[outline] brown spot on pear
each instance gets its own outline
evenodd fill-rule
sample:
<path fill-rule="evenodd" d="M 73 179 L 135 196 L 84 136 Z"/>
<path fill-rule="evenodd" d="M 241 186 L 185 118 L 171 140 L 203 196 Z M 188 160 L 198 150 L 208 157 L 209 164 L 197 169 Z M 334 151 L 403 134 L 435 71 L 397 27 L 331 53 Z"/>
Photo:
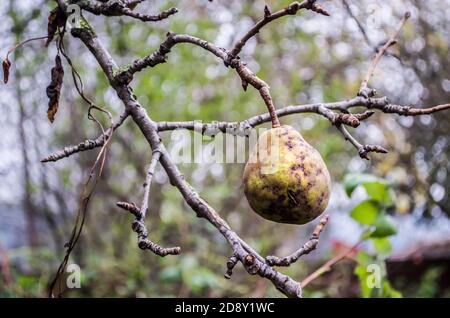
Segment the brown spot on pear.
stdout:
<path fill-rule="evenodd" d="M 243 179 L 245 195 L 252 209 L 263 218 L 280 223 L 297 224 L 305 224 L 319 216 L 327 207 L 330 195 L 330 176 L 327 168 L 320 154 L 304 140 L 300 133 L 290 126 L 284 125 L 262 133 L 250 155 L 244 170 Z"/>

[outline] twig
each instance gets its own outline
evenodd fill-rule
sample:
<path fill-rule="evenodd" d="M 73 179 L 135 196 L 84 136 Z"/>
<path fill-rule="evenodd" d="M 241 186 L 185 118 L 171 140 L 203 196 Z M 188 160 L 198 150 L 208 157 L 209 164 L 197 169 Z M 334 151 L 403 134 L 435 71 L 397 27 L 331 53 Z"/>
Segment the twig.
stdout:
<path fill-rule="evenodd" d="M 230 55 L 234 57 L 238 55 L 249 39 L 256 35 L 265 25 L 272 21 L 287 15 L 295 15 L 298 11 L 302 9 L 306 9 L 314 11 L 323 15 L 329 16 L 330 14 L 318 4 L 317 5 L 316 0 L 306 0 L 301 3 L 297 2 L 293 2 L 287 7 L 279 11 L 274 13 L 270 13 L 269 7 L 265 6 L 264 17 L 253 26 L 234 46 L 230 51 Z"/>
<path fill-rule="evenodd" d="M 405 106 L 390 104 L 383 106 L 373 105 L 372 108 L 376 108 L 381 110 L 385 113 L 393 113 L 398 114 L 404 116 L 413 116 L 428 115 L 437 112 L 445 110 L 450 109 L 450 104 L 443 104 L 428 108 L 417 108 L 410 106 Z"/>
<path fill-rule="evenodd" d="M 108 139 L 113 132 L 122 125 L 125 120 L 128 116 L 128 112 L 124 111 L 119 118 L 117 122 L 114 123 L 113 127 L 108 129 L 103 133 L 94 139 L 88 139 L 82 142 L 77 145 L 68 146 L 63 149 L 56 152 L 47 156 L 41 160 L 42 163 L 55 162 L 59 160 L 70 156 L 76 153 L 93 149 L 103 146 L 105 142 L 105 138 Z"/>
<path fill-rule="evenodd" d="M 153 151 L 152 159 L 147 172 L 145 182 L 143 186 L 144 190 L 144 193 L 142 201 L 140 210 L 141 212 L 141 218 L 144 219 L 146 215 L 148 208 L 148 203 L 150 190 L 152 179 L 156 169 L 156 167 L 160 159 L 161 155 L 160 151 L 156 149 L 156 150 Z"/>
<path fill-rule="evenodd" d="M 368 83 L 370 79 L 373 75 L 376 68 L 381 58 L 392 45 L 396 44 L 396 39 L 404 25 L 411 15 L 410 12 L 406 12 L 402 20 L 394 33 L 390 38 L 384 45 L 376 54 L 372 61 L 367 73 L 362 82 L 359 89 L 358 96 L 363 96 L 367 98 L 373 97 L 375 93 L 374 90 L 368 88 Z"/>
<path fill-rule="evenodd" d="M 153 151 L 151 162 L 147 171 L 144 186 L 143 184 L 144 191 L 141 208 L 138 208 L 134 203 L 120 202 L 115 203 L 117 206 L 129 212 L 135 216 L 135 220 L 133 221 L 132 228 L 138 235 L 138 245 L 140 249 L 145 250 L 147 249 L 158 255 L 163 257 L 169 255 L 178 255 L 181 251 L 181 247 L 173 247 L 165 248 L 148 239 L 148 231 L 145 225 L 145 219 L 148 206 L 148 202 L 151 183 L 157 164 L 159 161 L 162 153 L 157 149 Z"/>
<path fill-rule="evenodd" d="M 311 282 L 330 270 L 331 270 L 332 266 L 344 259 L 354 252 L 357 248 L 362 242 L 363 241 L 358 241 L 358 242 L 346 250 L 329 260 L 324 264 L 312 273 L 305 278 L 301 283 L 302 288 L 306 287 Z"/>
<path fill-rule="evenodd" d="M 2 63 L 3 70 L 4 76 L 4 83 L 6 84 L 8 83 L 11 65 L 12 65 L 10 60 L 9 59 L 9 55 L 17 49 L 26 44 L 32 41 L 40 40 L 44 39 L 48 39 L 48 36 L 43 36 L 41 37 L 31 38 L 16 44 L 8 50 L 5 58 Z"/>
<path fill-rule="evenodd" d="M 117 202 L 116 205 L 122 209 L 129 212 L 135 216 L 136 218 L 140 218 L 141 216 L 141 210 L 137 207 L 135 203 L 121 202 Z"/>
<path fill-rule="evenodd" d="M 316 227 L 308 241 L 299 249 L 292 254 L 288 256 L 281 258 L 274 256 L 266 256 L 266 262 L 271 266 L 289 266 L 294 263 L 303 255 L 309 254 L 312 251 L 316 249 L 319 242 L 320 235 L 328 221 L 330 215 L 325 215 L 320 221 Z"/>
<path fill-rule="evenodd" d="M 89 175 L 83 186 L 81 196 L 80 204 L 77 213 L 75 222 L 70 239 L 65 245 L 66 251 L 65 255 L 50 285 L 49 292 L 49 297 L 61 297 L 62 291 L 57 295 L 54 294 L 56 285 L 61 283 L 60 278 L 64 273 L 71 254 L 81 236 L 82 231 L 84 224 L 89 203 L 96 186 L 103 172 L 109 143 L 113 134 L 106 136 L 102 124 L 90 113 L 91 107 L 89 110 L 89 115 L 100 127 L 104 136 L 104 143 L 97 156 L 95 161 L 90 170 Z M 107 113 L 111 122 L 111 128 L 115 125 L 109 112 L 99 109 L 101 111 Z"/>
<path fill-rule="evenodd" d="M 350 142 L 358 151 L 360 157 L 367 160 L 370 160 L 368 153 L 372 152 L 379 153 L 388 153 L 388 151 L 384 148 L 380 146 L 376 145 L 363 145 L 358 142 L 348 131 L 343 125 L 338 125 L 337 128 L 342 134 L 346 140 Z"/>
<path fill-rule="evenodd" d="M 177 13 L 178 9 L 174 7 L 155 15 L 151 15 L 143 14 L 135 12 L 128 8 L 125 8 L 120 12 L 127 16 L 135 18 L 144 22 L 153 22 L 160 21 L 166 19 L 172 15 Z"/>
<path fill-rule="evenodd" d="M 96 15 L 113 16 L 126 16 L 134 18 L 140 20 L 144 22 L 154 22 L 163 20 L 178 12 L 177 8 L 173 7 L 160 13 L 156 15 L 151 15 L 134 12 L 132 8 L 139 3 L 144 1 L 130 1 L 126 2 L 122 1 L 115 1 L 110 3 L 108 2 L 100 4 L 89 2 L 80 2 L 79 4 L 81 8 L 91 13 Z"/>
<path fill-rule="evenodd" d="M 365 29 L 359 20 L 352 11 L 350 6 L 347 1 L 348 0 L 342 0 L 342 1 L 347 12 L 354 21 L 355 21 L 367 44 L 371 47 L 373 46 L 369 38 Z"/>

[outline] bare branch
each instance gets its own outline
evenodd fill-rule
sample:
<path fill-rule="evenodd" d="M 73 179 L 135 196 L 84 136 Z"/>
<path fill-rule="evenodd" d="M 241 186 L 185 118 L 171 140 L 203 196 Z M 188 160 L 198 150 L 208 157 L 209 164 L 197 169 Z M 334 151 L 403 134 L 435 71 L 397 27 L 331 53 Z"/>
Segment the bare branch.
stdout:
<path fill-rule="evenodd" d="M 363 96 L 367 98 L 372 97 L 376 94 L 372 89 L 368 88 L 368 83 L 370 79 L 373 75 L 376 68 L 381 58 L 392 45 L 396 44 L 396 39 L 404 25 L 411 15 L 408 11 L 404 16 L 401 22 L 394 33 L 390 38 L 384 45 L 377 53 L 373 59 L 368 71 L 366 75 L 361 84 L 358 94 L 359 96 Z"/>
<path fill-rule="evenodd" d="M 302 247 L 292 254 L 288 256 L 281 258 L 274 256 L 266 256 L 266 262 L 271 266 L 289 266 L 294 263 L 303 255 L 309 254 L 312 251 L 316 249 L 319 242 L 320 235 L 328 221 L 330 215 L 325 215 L 320 221 L 313 232 L 309 240 Z"/>
<path fill-rule="evenodd" d="M 167 18 L 172 15 L 177 13 L 178 9 L 174 7 L 155 15 L 149 15 L 135 12 L 128 8 L 125 8 L 121 11 L 124 15 L 138 19 L 144 22 L 154 22 L 162 20 Z"/>
<path fill-rule="evenodd" d="M 247 85 L 249 84 L 259 91 L 268 109 L 271 119 L 273 127 L 279 127 L 280 123 L 275 111 L 275 107 L 269 92 L 269 85 L 259 78 L 242 62 L 228 53 L 225 49 L 218 47 L 204 40 L 188 35 L 180 35 L 169 32 L 166 39 L 161 45 L 158 51 L 142 59 L 137 60 L 127 69 L 115 76 L 114 81 L 121 84 L 127 84 L 133 79 L 133 74 L 147 67 L 152 67 L 166 61 L 165 55 L 170 52 L 171 48 L 178 43 L 189 43 L 203 48 L 223 60 L 226 65 L 235 69 L 241 78 L 244 90 L 246 90 Z"/>
<path fill-rule="evenodd" d="M 276 111 L 278 117 L 301 113 L 316 113 L 321 115 L 328 119 L 357 150 L 361 158 L 369 160 L 368 153 L 372 152 L 379 153 L 387 153 L 386 149 L 380 146 L 374 145 L 363 145 L 354 138 L 343 125 L 347 125 L 353 127 L 358 127 L 361 121 L 367 119 L 375 113 L 370 110 L 366 111 L 360 114 L 352 114 L 348 113 L 348 109 L 359 106 L 371 109 L 377 109 L 385 113 L 393 113 L 405 116 L 413 116 L 426 115 L 445 110 L 450 109 L 450 104 L 445 104 L 423 109 L 409 106 L 391 105 L 386 97 L 378 98 L 372 98 L 356 97 L 352 99 L 340 102 L 287 106 Z M 267 113 L 255 116 L 240 122 L 222 122 L 202 123 L 197 121 L 179 122 L 158 122 L 158 131 L 163 131 L 179 129 L 185 129 L 192 130 L 207 135 L 215 135 L 220 132 L 234 135 L 249 136 L 249 130 L 256 126 L 270 121 L 270 115 Z M 332 110 L 338 110 L 345 113 L 337 113 Z"/>
<path fill-rule="evenodd" d="M 115 130 L 120 127 L 128 116 L 127 111 L 124 111 L 120 116 L 117 122 L 113 125 L 112 129 L 110 128 L 106 130 L 104 134 L 102 134 L 95 139 L 88 139 L 82 142 L 77 145 L 68 146 L 63 149 L 56 152 L 46 157 L 41 160 L 42 163 L 55 162 L 59 160 L 70 156 L 76 153 L 89 150 L 94 149 L 98 147 L 102 147 L 107 139 L 108 139 Z"/>
<path fill-rule="evenodd" d="M 143 186 L 144 190 L 144 193 L 140 211 L 141 211 L 141 217 L 144 219 L 146 215 L 148 208 L 148 203 L 151 184 L 152 179 L 156 169 L 157 163 L 159 162 L 161 155 L 160 150 L 159 152 L 157 149 L 153 151 L 152 159 L 147 172 L 145 182 Z"/>
<path fill-rule="evenodd" d="M 380 146 L 374 145 L 363 145 L 358 142 L 348 131 L 344 126 L 340 125 L 337 126 L 337 127 L 347 141 L 349 141 L 358 151 L 360 157 L 367 160 L 370 160 L 368 153 L 372 152 L 379 153 L 388 153 L 388 151 L 384 148 Z"/>
<path fill-rule="evenodd" d="M 79 4 L 82 9 L 96 15 L 113 16 L 126 16 L 134 18 L 140 20 L 144 22 L 154 22 L 159 21 L 165 19 L 179 11 L 174 7 L 164 11 L 156 15 L 151 15 L 134 12 L 133 10 L 135 6 L 144 1 L 142 0 L 127 1 L 121 0 L 116 1 L 110 1 L 99 4 L 100 3 L 86 2 L 80 2 Z"/>
<path fill-rule="evenodd" d="M 224 61 L 228 58 L 226 51 L 206 41 L 189 35 L 177 34 L 170 32 L 168 32 L 166 36 L 166 40 L 162 43 L 157 51 L 143 58 L 135 60 L 130 67 L 117 74 L 114 79 L 115 82 L 123 84 L 127 84 L 131 82 L 135 73 L 139 72 L 148 67 L 153 67 L 167 61 L 166 55 L 171 51 L 172 47 L 179 43 L 189 43 L 201 47 L 210 52 Z"/>
<path fill-rule="evenodd" d="M 249 39 L 256 35 L 264 26 L 270 22 L 282 17 L 289 15 L 295 15 L 298 11 L 302 9 L 306 9 L 311 10 L 324 15 L 329 16 L 329 13 L 323 9 L 320 5 L 316 3 L 316 0 L 306 0 L 301 3 L 297 2 L 293 2 L 287 7 L 281 10 L 271 14 L 269 9 L 266 5 L 263 18 L 254 25 L 234 46 L 230 51 L 230 55 L 234 57 L 238 55 Z"/>
<path fill-rule="evenodd" d="M 145 219 L 148 206 L 148 202 L 151 183 L 157 164 L 160 161 L 161 153 L 157 149 L 153 151 L 152 158 L 146 176 L 145 182 L 143 186 L 144 190 L 144 193 L 142 201 L 141 208 L 138 208 L 134 203 L 120 202 L 116 204 L 119 207 L 128 211 L 136 217 L 132 225 L 132 229 L 138 234 L 138 245 L 140 249 L 144 250 L 148 249 L 157 255 L 164 257 L 168 255 L 178 255 L 181 251 L 181 247 L 175 247 L 165 248 L 148 239 L 148 231 L 145 225 Z"/>
<path fill-rule="evenodd" d="M 371 47 L 372 47 L 372 44 L 369 38 L 365 29 L 362 24 L 359 20 L 355 15 L 351 9 L 350 5 L 348 4 L 347 0 L 342 0 L 344 6 L 347 12 L 351 18 L 355 21 L 367 44 Z"/>
<path fill-rule="evenodd" d="M 303 279 L 301 284 L 302 288 L 306 287 L 311 282 L 330 270 L 335 264 L 346 258 L 353 253 L 362 242 L 363 241 L 358 241 L 358 242 L 349 248 L 331 259 L 324 264 L 315 271 L 309 275 L 304 279 Z"/>
<path fill-rule="evenodd" d="M 361 114 L 340 113 L 336 113 L 329 109 L 323 106 L 319 106 L 317 109 L 317 113 L 322 115 L 328 119 L 332 124 L 337 126 L 342 124 L 350 126 L 354 128 L 358 127 L 360 125 L 360 121 L 367 119 L 375 113 L 372 111 L 367 111 Z"/>
<path fill-rule="evenodd" d="M 389 102 L 384 98 L 374 98 L 369 100 L 362 97 L 355 97 L 355 98 L 339 102 L 325 103 L 319 103 L 300 105 L 292 105 L 277 109 L 276 113 L 278 117 L 282 117 L 294 114 L 305 113 L 316 113 L 322 115 L 333 123 L 354 124 L 355 118 L 359 121 L 366 119 L 374 113 L 370 111 L 361 114 L 340 114 L 332 111 L 335 110 L 346 112 L 351 108 L 361 106 L 369 108 L 372 104 L 376 104 L 380 109 Z M 180 122 L 158 122 L 158 131 L 163 131 L 181 129 L 195 130 L 207 135 L 213 135 L 221 132 L 239 135 L 248 135 L 248 130 L 253 127 L 271 121 L 270 113 L 266 113 L 257 115 L 240 122 L 223 122 L 201 123 L 196 121 Z"/>
<path fill-rule="evenodd" d="M 450 109 L 450 104 L 443 104 L 428 108 L 415 108 L 411 106 L 405 106 L 390 104 L 383 106 L 375 104 L 371 108 L 376 108 L 381 110 L 385 113 L 393 113 L 398 114 L 404 116 L 413 116 L 428 115 L 437 112 L 445 110 Z"/>

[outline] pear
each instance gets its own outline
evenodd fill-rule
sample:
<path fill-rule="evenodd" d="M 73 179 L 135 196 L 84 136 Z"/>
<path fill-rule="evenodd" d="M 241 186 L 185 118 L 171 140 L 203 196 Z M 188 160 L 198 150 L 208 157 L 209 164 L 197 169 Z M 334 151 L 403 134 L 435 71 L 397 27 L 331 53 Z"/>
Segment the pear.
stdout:
<path fill-rule="evenodd" d="M 260 136 L 256 145 L 250 154 L 249 159 L 245 167 L 243 177 L 244 191 L 251 208 L 259 215 L 268 220 L 280 223 L 297 224 L 304 224 L 311 221 L 320 215 L 327 207 L 330 195 L 330 176 L 327 168 L 320 154 L 304 140 L 300 133 L 290 126 L 284 125 L 266 131 Z"/>

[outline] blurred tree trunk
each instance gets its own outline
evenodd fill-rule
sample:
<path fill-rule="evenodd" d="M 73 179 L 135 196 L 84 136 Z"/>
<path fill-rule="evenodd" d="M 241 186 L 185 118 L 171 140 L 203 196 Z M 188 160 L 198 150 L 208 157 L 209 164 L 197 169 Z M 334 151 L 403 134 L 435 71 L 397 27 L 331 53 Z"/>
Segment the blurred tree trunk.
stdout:
<path fill-rule="evenodd" d="M 32 182 L 29 169 L 30 165 L 29 160 L 29 156 L 26 141 L 26 130 L 25 125 L 26 117 L 21 90 L 18 84 L 16 87 L 17 99 L 19 106 L 19 131 L 22 162 L 22 176 L 23 190 L 22 203 L 26 220 L 27 237 L 28 245 L 31 247 L 35 247 L 39 245 L 36 221 L 36 208 L 33 203 L 32 198 Z M 20 73 L 16 70 L 16 77 L 17 81 L 20 81 Z"/>

